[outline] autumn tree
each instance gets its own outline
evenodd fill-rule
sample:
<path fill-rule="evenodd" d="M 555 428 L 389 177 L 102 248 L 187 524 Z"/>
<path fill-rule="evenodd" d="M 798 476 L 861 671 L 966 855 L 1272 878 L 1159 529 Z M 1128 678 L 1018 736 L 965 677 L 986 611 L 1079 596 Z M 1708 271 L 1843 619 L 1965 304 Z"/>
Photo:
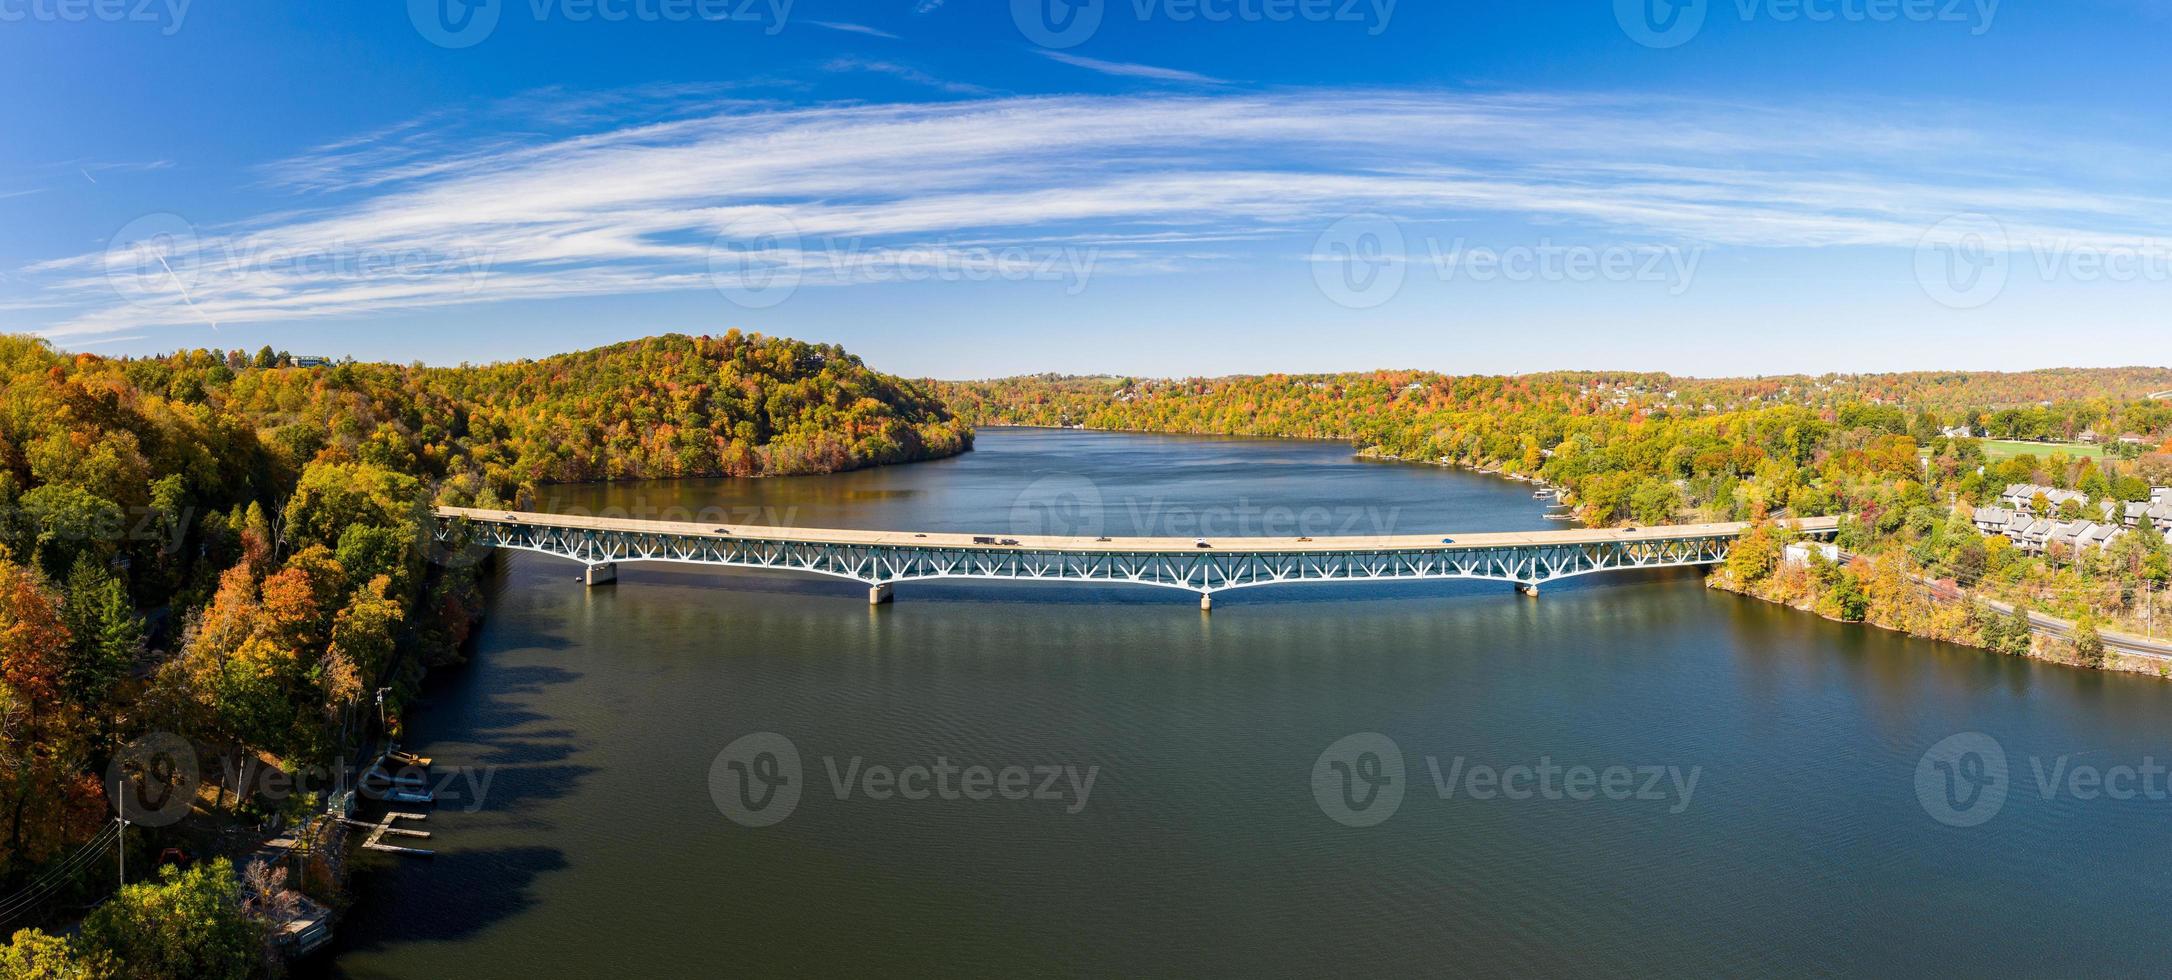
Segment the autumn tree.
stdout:
<path fill-rule="evenodd" d="M 0 875 L 42 862 L 95 831 L 101 813 L 102 795 L 98 780 L 86 773 L 87 747 L 82 708 L 65 695 L 72 639 L 60 615 L 59 602 L 32 569 L 0 559 L 0 819 L 5 825 L 4 849 L 0 849 Z"/>
<path fill-rule="evenodd" d="M 118 980 L 246 980 L 268 973 L 263 925 L 245 914 L 242 886 L 230 861 L 222 857 L 183 871 L 171 865 L 161 867 L 157 881 L 130 884 L 85 919 L 81 936 L 85 947 L 111 957 Z"/>

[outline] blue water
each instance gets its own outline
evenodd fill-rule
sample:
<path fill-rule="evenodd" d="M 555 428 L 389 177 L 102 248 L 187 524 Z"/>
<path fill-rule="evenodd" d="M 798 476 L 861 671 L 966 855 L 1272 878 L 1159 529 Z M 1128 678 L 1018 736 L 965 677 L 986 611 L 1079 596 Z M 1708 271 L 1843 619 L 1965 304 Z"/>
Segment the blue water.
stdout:
<path fill-rule="evenodd" d="M 2038 792 L 2034 766 L 2113 772 L 2172 755 L 2172 684 L 2036 664 L 1839 624 L 1704 588 L 1693 570 L 1589 577 L 1526 600 L 1499 583 L 1299 586 L 1231 593 L 1207 616 L 1182 592 L 980 583 L 902 584 L 896 605 L 870 610 L 860 586 L 766 574 L 627 565 L 615 587 L 583 590 L 568 563 L 522 554 L 494 571 L 489 617 L 470 665 L 441 672 L 409 726 L 442 771 L 490 776 L 478 805 L 451 799 L 429 819 L 437 859 L 388 863 L 364 874 L 332 971 L 350 977 L 840 975 L 1089 976 L 2157 974 L 2171 801 Z M 1009 430 L 982 433 L 978 451 L 954 460 L 819 478 L 559 488 L 557 509 L 764 512 L 780 524 L 1002 531 L 1096 523 L 1108 534 L 1173 533 L 1187 511 L 1249 527 L 1314 512 L 1369 534 L 1549 528 L 1527 486 L 1432 467 L 1356 462 L 1341 445 Z M 1095 773 L 1090 793 L 1045 799 L 882 799 L 857 780 L 840 800 L 832 773 L 937 762 Z M 2005 753 L 2007 798 L 1974 827 L 1935 819 L 1945 788 L 1924 754 L 1959 733 L 1983 733 Z M 1458 776 L 1542 766 L 1628 773 L 1635 788 L 1618 798 L 1441 796 L 1427 760 Z M 711 777 L 755 733 L 775 733 L 799 756 L 797 804 L 777 823 L 748 827 L 745 785 Z M 1374 732 L 1404 757 L 1400 802 L 1372 827 L 1337 821 L 1373 782 L 1342 779 L 1330 746 Z M 1691 793 L 1662 777 L 1646 799 L 1643 772 L 1696 777 Z"/>

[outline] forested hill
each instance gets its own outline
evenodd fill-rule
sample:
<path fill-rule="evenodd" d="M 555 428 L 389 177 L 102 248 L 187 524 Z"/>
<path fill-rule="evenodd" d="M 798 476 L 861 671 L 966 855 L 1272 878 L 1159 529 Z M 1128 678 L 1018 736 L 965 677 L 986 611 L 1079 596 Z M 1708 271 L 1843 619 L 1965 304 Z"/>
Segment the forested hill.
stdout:
<path fill-rule="evenodd" d="M 961 417 L 979 424 L 1081 425 L 1099 429 L 1343 439 L 1363 450 L 1409 459 L 1449 462 L 1539 477 L 1570 490 L 1586 520 L 1744 519 L 1787 512 L 1802 516 L 1867 511 L 1890 513 L 1900 497 L 1921 491 L 1924 451 L 1949 472 L 1962 499 L 1975 499 L 1995 476 L 1979 466 L 1985 451 L 1974 440 L 1945 437 L 1954 428 L 2003 439 L 2066 440 L 2093 430 L 2117 454 L 2144 458 L 2150 479 L 2160 475 L 2172 426 L 2172 402 L 2140 397 L 2172 386 L 2172 370 L 2111 369 L 1996 375 L 1875 375 L 1718 380 L 1572 372 L 1519 376 L 1450 376 L 1411 371 L 1166 380 L 1044 375 L 936 386 Z M 2072 455 L 2047 445 L 2044 466 L 2022 465 L 2011 480 L 2066 487 L 2082 479 Z"/>
<path fill-rule="evenodd" d="M 977 424 L 1086 424 L 1090 426 L 1358 438 L 1360 417 L 1480 407 L 1544 408 L 1581 413 L 1620 409 L 1673 412 L 1723 412 L 1789 404 L 1830 412 L 1850 403 L 1889 406 L 1961 422 L 1969 414 L 2041 408 L 2047 403 L 2108 408 L 2172 389 L 2172 368 L 2049 369 L 2018 372 L 1930 372 L 1706 379 L 1633 372 L 1550 372 L 1516 376 L 1454 376 L 1411 370 L 1154 380 L 1107 376 L 1038 375 L 937 384 L 938 391 L 960 415 Z M 2103 419 L 2061 417 L 2046 432 L 2014 434 L 2022 438 L 2068 438 Z"/>
<path fill-rule="evenodd" d="M 534 361 L 424 372 L 425 385 L 465 409 L 471 443 L 487 447 L 486 467 L 503 469 L 525 483 L 627 478 L 782 475 L 827 472 L 957 454 L 971 446 L 971 431 L 920 384 L 874 371 L 842 348 L 732 332 L 720 337 L 662 336 Z"/>
<path fill-rule="evenodd" d="M 325 772 L 396 719 L 426 666 L 456 660 L 482 609 L 472 563 L 432 561 L 431 502 L 508 506 L 546 482 L 620 478 L 809 473 L 952 454 L 971 448 L 971 431 L 920 385 L 873 371 L 840 348 L 732 332 L 720 337 L 663 336 L 535 361 L 455 369 L 351 362 L 309 364 L 273 351 L 191 351 L 141 359 L 64 353 L 35 338 L 0 334 L 0 772 L 0 893 L 14 893 L 52 868 L 62 882 L 113 811 L 101 781 L 115 748 L 151 731 L 179 734 L 205 759 L 258 758 L 289 772 Z M 235 795 L 226 817 L 256 824 L 272 806 L 299 820 L 314 815 L 301 794 L 263 801 Z M 86 884 L 69 908 L 104 894 Z M 139 838 L 155 854 L 162 838 Z"/>
<path fill-rule="evenodd" d="M 196 351 L 143 359 L 63 358 L 33 346 L 14 360 L 80 390 L 94 389 L 117 408 L 183 413 L 215 428 L 236 428 L 261 438 L 265 467 L 290 475 L 326 449 L 440 481 L 449 500 L 513 499 L 522 488 L 544 483 L 618 479 L 815 473 L 955 454 L 971 447 L 971 431 L 921 385 L 872 370 L 839 347 L 733 332 L 717 337 L 661 336 L 542 359 L 476 367 L 439 368 L 351 362 L 302 369 L 267 349 L 254 354 Z M 23 446 L 43 435 L 0 431 L 0 438 Z M 241 454 L 216 453 L 230 465 L 249 459 L 255 447 L 240 447 Z"/>

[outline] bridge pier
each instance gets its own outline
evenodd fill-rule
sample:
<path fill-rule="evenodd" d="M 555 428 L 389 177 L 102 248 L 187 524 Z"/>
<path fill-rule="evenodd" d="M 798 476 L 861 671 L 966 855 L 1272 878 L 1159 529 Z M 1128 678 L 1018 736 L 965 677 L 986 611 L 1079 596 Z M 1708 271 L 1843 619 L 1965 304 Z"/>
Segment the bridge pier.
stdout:
<path fill-rule="evenodd" d="M 1213 599 L 1211 593 L 1202 593 L 1200 599 L 1200 607 L 1201 611 L 1206 612 L 1211 611 Z"/>
<path fill-rule="evenodd" d="M 890 603 L 894 600 L 892 583 L 878 583 L 870 586 L 869 591 L 869 606 L 877 606 Z"/>
<path fill-rule="evenodd" d="M 1514 582 L 1516 591 L 1525 596 L 1536 598 L 1539 594 L 1539 587 L 1537 583 L 1529 582 Z"/>
<path fill-rule="evenodd" d="M 583 580 L 585 585 L 592 587 L 615 582 L 616 578 L 616 563 L 606 562 L 585 566 Z"/>

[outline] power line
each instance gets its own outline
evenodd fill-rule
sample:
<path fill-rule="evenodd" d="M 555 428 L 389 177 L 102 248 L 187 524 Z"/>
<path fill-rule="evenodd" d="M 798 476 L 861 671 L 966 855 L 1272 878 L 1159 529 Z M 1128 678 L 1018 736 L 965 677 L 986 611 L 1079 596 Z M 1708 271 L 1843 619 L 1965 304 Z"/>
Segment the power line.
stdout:
<path fill-rule="evenodd" d="M 109 824 L 75 852 L 50 867 L 33 883 L 0 901 L 0 921 L 10 920 L 36 907 L 73 881 L 96 860 L 101 858 L 121 839 L 117 825 Z"/>
<path fill-rule="evenodd" d="M 113 842 L 110 838 L 118 836 L 108 831 L 102 832 L 73 854 L 52 866 L 35 882 L 0 902 L 0 908 L 8 915 L 15 914 L 34 893 L 48 892 L 69 882 L 96 858 L 101 857 Z"/>

